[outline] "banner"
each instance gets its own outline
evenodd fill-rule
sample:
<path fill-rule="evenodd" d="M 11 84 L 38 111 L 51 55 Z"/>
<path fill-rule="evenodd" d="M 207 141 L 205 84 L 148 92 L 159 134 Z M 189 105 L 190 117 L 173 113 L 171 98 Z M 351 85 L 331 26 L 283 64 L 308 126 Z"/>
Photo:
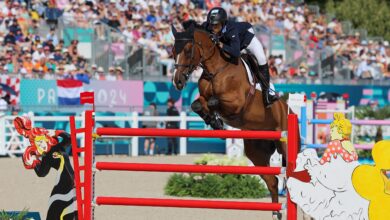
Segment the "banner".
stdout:
<path fill-rule="evenodd" d="M 172 97 L 176 102 L 176 106 L 180 109 L 187 110 L 191 104 L 199 95 L 197 84 L 192 82 L 188 83 L 182 91 L 177 91 L 174 87 L 171 82 L 131 81 L 91 81 L 91 83 L 83 85 L 84 91 L 95 91 L 95 103 L 97 111 L 122 112 L 131 112 L 133 111 L 142 112 L 143 108 L 153 102 L 163 110 L 166 105 L 167 100 Z M 390 101 L 390 86 L 352 85 L 313 85 L 291 84 L 276 84 L 275 87 L 278 92 L 285 93 L 305 93 L 308 98 L 313 91 L 319 96 L 323 93 L 349 94 L 349 105 L 366 105 L 371 101 L 377 102 L 380 106 L 389 105 Z M 24 111 L 32 110 L 33 111 L 54 111 L 58 105 L 57 85 L 55 80 L 22 80 L 20 86 L 20 103 Z M 72 109 L 64 109 L 72 113 Z"/>

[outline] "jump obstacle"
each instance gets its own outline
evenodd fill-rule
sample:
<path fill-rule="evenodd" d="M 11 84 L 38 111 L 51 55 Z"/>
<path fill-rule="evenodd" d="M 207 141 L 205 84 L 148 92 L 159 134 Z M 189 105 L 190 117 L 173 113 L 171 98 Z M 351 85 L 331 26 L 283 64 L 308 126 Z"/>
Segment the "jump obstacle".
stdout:
<path fill-rule="evenodd" d="M 352 115 L 352 120 L 350 120 L 352 125 L 361 125 L 384 126 L 390 126 L 390 120 L 354 120 L 354 113 L 355 109 L 353 106 L 346 109 L 316 109 L 316 101 L 312 100 L 305 101 L 305 105 L 300 108 L 300 117 L 299 122 L 301 134 L 301 140 L 303 141 L 303 145 L 308 148 L 326 148 L 326 144 L 315 144 L 315 125 L 324 125 L 332 123 L 333 119 L 320 119 L 316 118 L 318 113 L 336 113 L 334 112 L 351 113 Z M 372 149 L 372 144 L 354 144 L 356 149 Z"/>
<path fill-rule="evenodd" d="M 142 198 L 110 197 L 95 196 L 94 187 L 94 171 L 99 170 L 142 171 L 151 172 L 174 172 L 207 173 L 242 174 L 255 174 L 276 175 L 286 173 L 286 168 L 276 167 L 223 166 L 162 164 L 132 163 L 104 162 L 94 162 L 93 145 L 94 111 L 86 111 L 84 128 L 76 128 L 74 115 L 70 117 L 70 123 L 72 150 L 74 163 L 76 192 L 78 212 L 78 219 L 83 220 L 89 220 L 94 218 L 93 212 L 94 206 L 101 205 L 151 206 L 162 207 L 197 208 L 218 209 L 252 210 L 277 211 L 287 209 L 287 220 L 296 220 L 297 216 L 297 208 L 288 195 L 286 204 L 278 203 L 250 202 L 202 200 Z M 288 146 L 287 165 L 289 170 L 295 170 L 298 147 L 298 122 L 297 115 L 291 114 L 288 117 L 288 131 L 230 131 L 220 130 L 216 131 L 173 129 L 146 129 L 124 128 L 97 128 L 96 133 L 100 136 L 110 136 L 114 135 L 135 136 L 174 137 L 232 138 L 263 139 L 278 140 L 287 141 Z M 84 133 L 84 147 L 78 147 L 77 142 L 77 133 Z M 79 153 L 84 154 L 84 157 L 79 158 Z M 79 159 L 84 160 L 81 166 Z M 81 174 L 82 170 L 84 174 L 82 179 Z"/>

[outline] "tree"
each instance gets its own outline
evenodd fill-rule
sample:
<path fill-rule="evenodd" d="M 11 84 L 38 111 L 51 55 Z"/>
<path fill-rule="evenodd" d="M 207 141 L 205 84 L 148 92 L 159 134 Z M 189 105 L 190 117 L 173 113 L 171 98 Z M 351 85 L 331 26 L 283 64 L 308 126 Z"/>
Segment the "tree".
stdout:
<path fill-rule="evenodd" d="M 338 1 L 328 0 L 326 3 L 326 12 L 330 13 L 334 13 L 338 19 L 342 21 L 347 20 L 351 21 L 355 28 L 363 28 L 367 30 L 370 36 L 379 36 L 383 37 L 388 40 L 390 40 L 390 14 L 389 12 L 390 8 L 387 2 L 383 0 L 348 0 Z"/>

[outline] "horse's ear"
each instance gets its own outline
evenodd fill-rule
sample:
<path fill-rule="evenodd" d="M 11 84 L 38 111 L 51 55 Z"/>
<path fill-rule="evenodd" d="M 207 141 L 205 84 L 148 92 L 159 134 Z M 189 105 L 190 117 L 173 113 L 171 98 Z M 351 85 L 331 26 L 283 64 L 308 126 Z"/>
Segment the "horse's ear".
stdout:
<path fill-rule="evenodd" d="M 185 31 L 189 30 L 193 30 L 198 24 L 197 25 L 196 21 L 191 19 L 192 20 L 184 21 L 182 24 L 182 25 Z"/>
<path fill-rule="evenodd" d="M 172 32 L 175 38 L 176 38 L 177 34 L 177 30 L 173 24 L 171 26 Z"/>

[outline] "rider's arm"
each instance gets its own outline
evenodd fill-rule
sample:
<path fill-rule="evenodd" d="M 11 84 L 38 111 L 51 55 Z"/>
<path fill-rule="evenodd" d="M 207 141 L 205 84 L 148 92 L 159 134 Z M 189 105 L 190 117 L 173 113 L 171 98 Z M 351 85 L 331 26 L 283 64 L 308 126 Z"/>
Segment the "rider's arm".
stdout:
<path fill-rule="evenodd" d="M 231 31 L 233 32 L 229 33 L 225 36 L 227 39 L 228 40 L 226 44 L 223 44 L 222 50 L 229 54 L 230 55 L 235 58 L 238 58 L 240 55 L 240 42 L 239 37 L 237 31 Z"/>

